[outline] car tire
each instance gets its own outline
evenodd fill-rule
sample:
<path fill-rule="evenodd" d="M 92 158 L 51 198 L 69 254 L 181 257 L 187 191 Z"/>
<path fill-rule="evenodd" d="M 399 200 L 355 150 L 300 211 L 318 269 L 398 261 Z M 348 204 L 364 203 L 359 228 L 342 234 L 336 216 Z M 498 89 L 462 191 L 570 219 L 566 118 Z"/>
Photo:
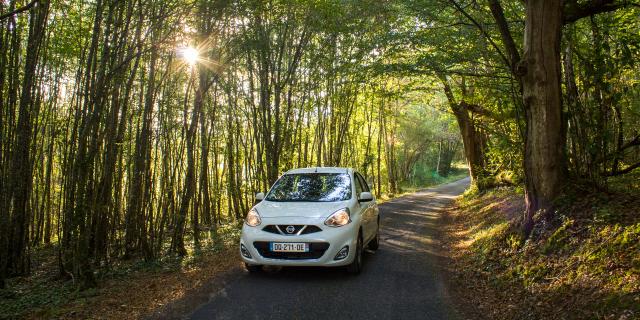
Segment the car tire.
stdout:
<path fill-rule="evenodd" d="M 262 271 L 262 266 L 260 265 L 252 265 L 245 263 L 245 268 L 248 272 L 254 274 L 252 273 L 257 273 Z"/>
<path fill-rule="evenodd" d="M 368 244 L 368 249 L 375 251 L 379 248 L 379 225 L 378 223 L 378 228 L 374 237 Z"/>
<path fill-rule="evenodd" d="M 353 274 L 358 274 L 360 273 L 362 269 L 363 251 L 363 243 L 361 234 L 359 234 L 356 249 L 356 254 L 354 258 L 354 260 L 351 264 L 347 266 L 347 272 Z"/>

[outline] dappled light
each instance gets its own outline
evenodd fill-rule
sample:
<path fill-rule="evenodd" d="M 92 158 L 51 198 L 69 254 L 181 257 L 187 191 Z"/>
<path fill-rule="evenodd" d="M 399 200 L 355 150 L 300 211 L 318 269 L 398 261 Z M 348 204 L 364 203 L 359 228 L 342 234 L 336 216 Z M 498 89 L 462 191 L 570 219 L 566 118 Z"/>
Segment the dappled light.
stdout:
<path fill-rule="evenodd" d="M 383 0 L 251 0 L 19 0 L 1 0 L 0 5 L 0 318 L 184 318 L 220 290 L 229 294 L 203 306 L 201 318 L 402 318 L 410 319 L 475 318 L 476 314 L 494 319 L 549 318 L 546 306 L 558 307 L 558 318 L 573 318 L 572 305 L 581 305 L 580 317 L 627 320 L 640 317 L 640 249 L 640 18 L 640 0 Z M 363 278 L 345 278 L 339 271 L 310 268 L 260 271 L 262 265 L 277 265 L 277 261 L 308 266 L 318 261 L 356 273 L 371 266 Z M 376 205 L 383 207 L 382 229 L 377 229 Z M 470 285 L 445 281 L 456 277 L 473 279 Z M 262 215 L 259 206 L 268 204 L 271 213 Z M 356 258 L 368 247 L 364 265 Z M 311 286 L 322 297 L 313 302 Z M 339 244 L 329 243 L 328 236 L 341 239 Z M 479 295 L 464 299 L 475 287 Z M 273 295 L 270 285 L 283 290 Z"/>

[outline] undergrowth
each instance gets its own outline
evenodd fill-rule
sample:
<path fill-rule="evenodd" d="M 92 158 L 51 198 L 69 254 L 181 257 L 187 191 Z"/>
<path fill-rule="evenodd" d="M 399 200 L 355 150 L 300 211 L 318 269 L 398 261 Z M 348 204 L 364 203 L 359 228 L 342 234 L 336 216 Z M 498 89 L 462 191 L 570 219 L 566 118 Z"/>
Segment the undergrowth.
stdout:
<path fill-rule="evenodd" d="M 517 226 L 524 210 L 522 189 L 515 187 L 499 187 L 486 192 L 471 189 L 457 202 L 458 210 L 453 215 L 455 228 L 452 246 L 462 250 L 455 256 L 457 277 L 468 282 L 470 278 L 475 279 L 474 290 L 467 291 L 479 296 L 495 295 L 499 301 L 487 305 L 483 313 L 489 318 L 520 319 L 554 318 L 561 319 L 640 319 L 640 186 L 636 186 L 640 178 L 636 173 L 637 181 L 626 177 L 611 181 L 608 191 L 594 190 L 588 186 L 572 185 L 558 202 L 557 209 L 552 220 L 536 217 L 537 226 L 530 238 L 524 240 Z"/>
<path fill-rule="evenodd" d="M 8 279 L 6 288 L 0 290 L 0 319 L 33 318 L 84 318 L 88 313 L 78 313 L 75 309 L 90 305 L 100 304 L 117 290 L 122 291 L 121 287 L 132 280 L 165 275 L 179 275 L 191 269 L 202 268 L 202 264 L 210 263 L 215 256 L 225 252 L 231 246 L 238 242 L 240 230 L 234 223 L 218 227 L 216 232 L 203 232 L 200 248 L 194 248 L 189 240 L 191 234 L 187 235 L 185 243 L 190 244 L 187 248 L 188 254 L 184 256 L 170 255 L 165 255 L 155 260 L 134 259 L 126 260 L 115 259 L 111 264 L 96 268 L 94 273 L 99 283 L 98 287 L 85 290 L 80 290 L 74 285 L 73 280 L 64 279 L 59 276 L 56 261 L 57 249 L 53 246 L 36 248 L 33 253 L 33 271 L 31 276 L 25 277 L 16 277 Z M 123 301 L 118 307 L 131 305 L 127 301 Z M 126 295 L 138 294 L 134 292 L 117 292 Z M 109 315 L 101 315 L 100 318 L 110 318 Z M 140 300 L 141 304 L 147 303 Z M 148 301 L 149 305 L 154 302 Z"/>

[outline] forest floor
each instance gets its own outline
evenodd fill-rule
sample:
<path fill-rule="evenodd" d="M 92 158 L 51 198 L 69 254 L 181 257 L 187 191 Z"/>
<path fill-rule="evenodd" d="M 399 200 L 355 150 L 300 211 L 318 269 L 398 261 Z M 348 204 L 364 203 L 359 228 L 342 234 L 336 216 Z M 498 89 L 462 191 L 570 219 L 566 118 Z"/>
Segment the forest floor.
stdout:
<path fill-rule="evenodd" d="M 188 248 L 189 254 L 185 257 L 167 257 L 151 262 L 133 259 L 128 261 L 115 260 L 107 267 L 97 268 L 96 275 L 99 284 L 96 288 L 82 291 L 77 290 L 72 280 L 63 279 L 59 276 L 57 262 L 57 249 L 53 246 L 35 248 L 32 253 L 32 274 L 27 277 L 15 277 L 7 280 L 7 288 L 0 290 L 0 319 L 52 319 L 137 319 L 177 313 L 190 308 L 189 304 L 200 303 L 202 292 L 211 292 L 211 286 L 221 285 L 218 280 L 224 278 L 224 275 L 241 266 L 236 247 L 239 237 L 239 228 L 234 225 L 227 225 L 214 235 L 203 232 L 203 245 L 201 249 Z M 391 196 L 383 195 L 381 202 L 423 189 L 434 185 L 443 184 L 463 178 L 468 171 L 461 166 L 447 177 L 435 176 L 421 186 L 401 185 L 401 193 Z M 187 239 L 186 243 L 192 243 Z"/>
<path fill-rule="evenodd" d="M 0 319 L 134 319 L 143 318 L 162 310 L 168 305 L 192 293 L 194 289 L 203 286 L 238 264 L 236 244 L 239 234 L 237 227 L 229 226 L 224 230 L 220 230 L 215 237 L 216 241 L 209 240 L 198 252 L 188 247 L 190 253 L 185 258 L 168 257 L 152 262 L 146 262 L 139 260 L 119 261 L 106 268 L 100 268 L 96 273 L 98 284 L 97 288 L 81 291 L 77 290 L 72 281 L 60 278 L 57 267 L 56 250 L 52 247 L 36 249 L 32 257 L 32 275 L 28 277 L 16 277 L 9 279 L 7 288 L 0 291 Z"/>
<path fill-rule="evenodd" d="M 640 209 L 640 172 L 612 180 L 607 191 L 597 191 L 590 187 L 572 185 L 560 201 L 553 221 L 540 222 L 528 241 L 522 241 L 517 224 L 524 209 L 523 190 L 517 187 L 499 187 L 483 193 L 468 191 L 445 216 L 445 247 L 451 262 L 447 267 L 452 289 L 471 319 L 640 319 Z"/>

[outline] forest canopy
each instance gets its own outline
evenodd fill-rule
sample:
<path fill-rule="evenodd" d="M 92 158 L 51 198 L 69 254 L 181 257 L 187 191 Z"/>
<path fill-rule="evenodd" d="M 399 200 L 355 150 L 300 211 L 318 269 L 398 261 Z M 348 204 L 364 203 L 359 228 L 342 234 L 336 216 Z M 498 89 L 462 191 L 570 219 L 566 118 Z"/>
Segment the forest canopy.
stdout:
<path fill-rule="evenodd" d="M 640 166 L 640 69 L 640 7 L 632 1 L 609 1 L 427 0 L 326 0 L 92 0 L 9 0 L 0 3 L 0 285 L 8 277 L 30 273 L 30 253 L 42 246 L 55 245 L 60 275 L 74 278 L 83 287 L 95 286 L 94 270 L 119 259 L 157 259 L 165 255 L 186 255 L 223 225 L 238 225 L 253 204 L 254 193 L 264 191 L 287 169 L 311 166 L 343 166 L 356 168 L 367 178 L 377 196 L 393 196 L 409 186 L 419 187 L 453 173 L 457 162 L 467 163 L 474 188 L 483 189 L 503 183 L 523 185 L 528 207 L 521 220 L 525 236 L 532 231 L 536 212 L 552 213 L 553 201 L 571 179 L 606 189 L 608 177 L 628 174 Z"/>

